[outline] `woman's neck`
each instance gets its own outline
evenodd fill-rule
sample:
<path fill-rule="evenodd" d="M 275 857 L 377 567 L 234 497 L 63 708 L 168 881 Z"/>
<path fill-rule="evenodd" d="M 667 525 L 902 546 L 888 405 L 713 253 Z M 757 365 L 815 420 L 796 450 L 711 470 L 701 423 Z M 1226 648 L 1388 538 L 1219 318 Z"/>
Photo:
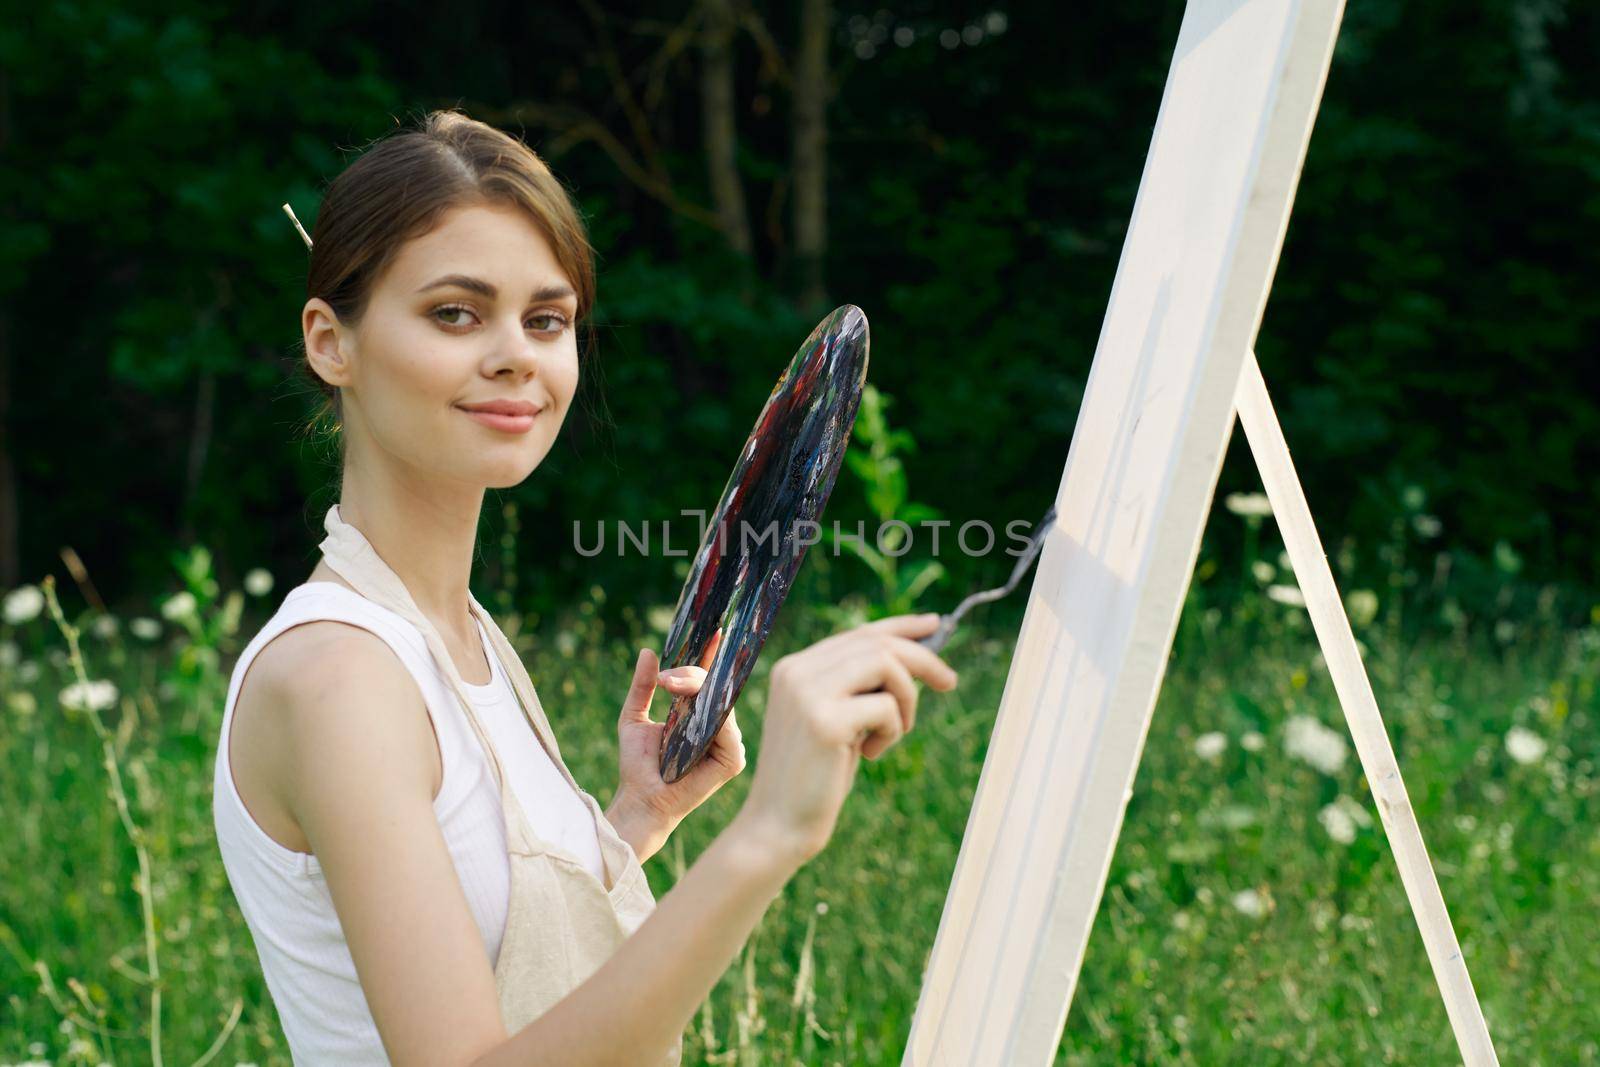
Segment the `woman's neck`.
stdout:
<path fill-rule="evenodd" d="M 443 634 L 463 639 L 476 637 L 469 607 L 469 583 L 484 490 L 480 487 L 448 498 L 420 494 L 391 484 L 378 491 L 346 476 L 341 492 L 338 510 L 343 521 L 356 527 L 403 583 L 417 607 Z M 320 561 L 309 580 L 324 580 L 335 576 L 332 569 Z"/>

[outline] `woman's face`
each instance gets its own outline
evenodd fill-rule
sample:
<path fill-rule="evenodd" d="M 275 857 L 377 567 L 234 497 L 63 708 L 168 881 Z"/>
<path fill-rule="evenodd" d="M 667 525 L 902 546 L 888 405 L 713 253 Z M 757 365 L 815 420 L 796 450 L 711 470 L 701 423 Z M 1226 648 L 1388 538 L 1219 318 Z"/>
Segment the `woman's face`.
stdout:
<path fill-rule="evenodd" d="M 576 390 L 579 375 L 575 331 L 576 295 L 543 233 L 525 212 L 512 206 L 472 206 L 451 210 L 432 231 L 407 243 L 374 286 L 365 315 L 355 331 L 336 325 L 330 306 L 318 298 L 308 302 L 303 316 L 308 357 L 325 380 L 341 387 L 347 447 L 358 464 L 367 461 L 367 448 L 420 474 L 482 488 L 503 488 L 519 484 L 538 466 L 555 441 Z M 538 410 L 532 417 L 476 417 L 467 409 L 496 401 L 527 404 Z"/>

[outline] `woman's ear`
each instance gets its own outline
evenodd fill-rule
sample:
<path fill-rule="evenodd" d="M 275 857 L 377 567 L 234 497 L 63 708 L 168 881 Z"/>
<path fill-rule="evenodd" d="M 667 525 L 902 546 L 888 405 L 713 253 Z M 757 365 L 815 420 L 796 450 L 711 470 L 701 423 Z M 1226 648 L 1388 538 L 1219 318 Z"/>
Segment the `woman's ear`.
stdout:
<path fill-rule="evenodd" d="M 302 323 L 306 356 L 313 371 L 331 386 L 342 387 L 350 384 L 351 378 L 349 362 L 345 351 L 352 343 L 331 306 L 322 298 L 313 298 L 307 301 L 302 314 Z"/>

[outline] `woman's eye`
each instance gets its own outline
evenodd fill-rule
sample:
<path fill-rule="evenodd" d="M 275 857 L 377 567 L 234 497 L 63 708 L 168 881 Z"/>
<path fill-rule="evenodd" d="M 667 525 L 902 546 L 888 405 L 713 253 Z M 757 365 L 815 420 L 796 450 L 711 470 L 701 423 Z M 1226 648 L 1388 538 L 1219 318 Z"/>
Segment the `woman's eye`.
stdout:
<path fill-rule="evenodd" d="M 433 314 L 443 325 L 460 325 L 461 323 L 447 320 L 441 317 L 453 314 L 463 314 L 468 313 L 468 309 L 460 306 L 447 306 L 436 309 Z"/>
<path fill-rule="evenodd" d="M 534 324 L 535 332 L 557 334 L 567 327 L 569 321 L 561 314 L 550 312 L 533 315 L 527 322 Z M 473 313 L 465 306 L 453 305 L 437 308 L 431 313 L 442 325 L 451 326 L 467 325 L 463 320 L 447 318 L 453 315 L 469 315 Z"/>
<path fill-rule="evenodd" d="M 550 324 L 539 328 L 539 332 L 558 332 L 566 326 L 566 320 L 562 315 L 551 313 L 541 313 L 532 317 L 529 321 Z"/>

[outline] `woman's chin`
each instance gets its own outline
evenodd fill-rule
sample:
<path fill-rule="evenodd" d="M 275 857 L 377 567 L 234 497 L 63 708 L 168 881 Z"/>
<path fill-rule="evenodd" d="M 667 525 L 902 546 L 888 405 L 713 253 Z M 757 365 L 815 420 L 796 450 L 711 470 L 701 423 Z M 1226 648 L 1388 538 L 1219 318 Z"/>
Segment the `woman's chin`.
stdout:
<path fill-rule="evenodd" d="M 525 461 L 514 464 L 498 464 L 481 472 L 480 479 L 487 489 L 504 489 L 513 487 L 525 481 L 539 466 L 539 460 L 531 463 Z"/>

